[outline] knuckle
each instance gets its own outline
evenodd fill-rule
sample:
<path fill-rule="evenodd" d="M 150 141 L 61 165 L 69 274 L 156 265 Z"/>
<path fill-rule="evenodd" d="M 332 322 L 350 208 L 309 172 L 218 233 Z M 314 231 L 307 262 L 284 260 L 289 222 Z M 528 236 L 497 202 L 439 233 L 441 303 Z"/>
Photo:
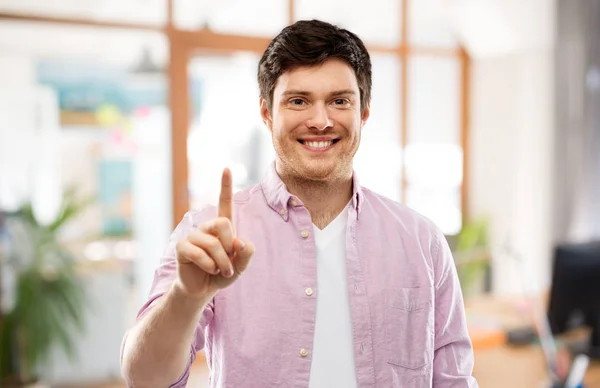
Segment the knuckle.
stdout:
<path fill-rule="evenodd" d="M 214 251 L 218 250 L 218 249 L 221 245 L 220 241 L 216 239 L 211 239 L 211 240 L 207 242 L 207 245 L 208 249 L 214 252 Z"/>
<path fill-rule="evenodd" d="M 215 220 L 215 227 L 220 231 L 225 231 L 229 229 L 230 223 L 229 219 L 228 219 L 225 217 L 220 217 Z"/>
<path fill-rule="evenodd" d="M 213 261 L 208 261 L 204 263 L 204 269 L 211 272 L 215 271 L 218 268 L 215 262 Z"/>
<path fill-rule="evenodd" d="M 189 255 L 192 260 L 196 261 L 200 260 L 201 256 L 201 248 L 197 248 L 193 250 L 192 250 Z"/>
<path fill-rule="evenodd" d="M 195 241 L 197 241 L 200 234 L 200 231 L 196 230 L 194 230 L 189 233 L 188 234 L 186 240 L 193 243 Z"/>
<path fill-rule="evenodd" d="M 179 253 L 183 250 L 183 246 L 185 245 L 186 240 L 181 240 L 177 241 L 175 248 L 177 250 L 175 251 Z"/>

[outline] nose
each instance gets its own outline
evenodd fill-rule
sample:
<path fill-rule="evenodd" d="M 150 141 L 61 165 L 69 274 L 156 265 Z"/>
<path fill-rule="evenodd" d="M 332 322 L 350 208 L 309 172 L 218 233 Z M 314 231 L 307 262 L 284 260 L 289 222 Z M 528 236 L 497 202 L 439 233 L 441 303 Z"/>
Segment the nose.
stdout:
<path fill-rule="evenodd" d="M 319 131 L 324 131 L 332 127 L 333 127 L 333 122 L 329 117 L 328 112 L 326 107 L 319 104 L 315 104 L 311 110 L 311 116 L 307 123 L 310 128 Z"/>

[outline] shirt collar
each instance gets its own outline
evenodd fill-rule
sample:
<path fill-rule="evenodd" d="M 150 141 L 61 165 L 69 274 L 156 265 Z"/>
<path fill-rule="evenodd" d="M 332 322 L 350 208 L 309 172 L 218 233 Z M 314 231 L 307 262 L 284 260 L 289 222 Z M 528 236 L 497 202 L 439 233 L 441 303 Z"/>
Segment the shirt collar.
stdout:
<path fill-rule="evenodd" d="M 268 205 L 275 211 L 284 217 L 287 222 L 288 217 L 287 206 L 292 202 L 297 200 L 293 195 L 289 193 L 285 184 L 281 179 L 276 170 L 274 161 L 270 166 L 261 183 L 261 187 Z M 356 212 L 357 218 L 360 213 L 364 197 L 355 171 L 353 171 L 353 193 L 351 201 L 351 205 Z"/>

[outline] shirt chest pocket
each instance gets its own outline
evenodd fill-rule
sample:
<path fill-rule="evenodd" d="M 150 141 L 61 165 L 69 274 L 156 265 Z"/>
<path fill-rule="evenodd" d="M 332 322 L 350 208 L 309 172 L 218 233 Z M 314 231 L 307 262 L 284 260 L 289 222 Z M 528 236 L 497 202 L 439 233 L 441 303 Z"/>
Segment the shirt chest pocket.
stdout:
<path fill-rule="evenodd" d="M 384 326 L 387 351 L 387 362 L 410 370 L 419 370 L 430 363 L 433 357 L 434 324 L 433 315 L 433 301 L 429 288 L 410 288 L 388 289 L 384 290 Z"/>

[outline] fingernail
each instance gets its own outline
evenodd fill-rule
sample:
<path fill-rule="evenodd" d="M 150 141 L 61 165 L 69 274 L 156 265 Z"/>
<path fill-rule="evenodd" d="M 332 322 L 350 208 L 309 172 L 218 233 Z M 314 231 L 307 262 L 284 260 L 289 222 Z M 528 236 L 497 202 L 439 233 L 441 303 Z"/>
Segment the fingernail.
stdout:
<path fill-rule="evenodd" d="M 246 245 L 244 242 L 245 241 L 239 240 L 240 246 L 240 251 L 244 249 Z"/>
<path fill-rule="evenodd" d="M 233 276 L 233 270 L 231 269 L 227 269 L 225 273 L 225 276 L 229 278 L 229 277 Z"/>
<path fill-rule="evenodd" d="M 217 268 L 213 273 L 213 275 L 218 275 L 220 272 L 219 268 L 218 270 Z"/>

